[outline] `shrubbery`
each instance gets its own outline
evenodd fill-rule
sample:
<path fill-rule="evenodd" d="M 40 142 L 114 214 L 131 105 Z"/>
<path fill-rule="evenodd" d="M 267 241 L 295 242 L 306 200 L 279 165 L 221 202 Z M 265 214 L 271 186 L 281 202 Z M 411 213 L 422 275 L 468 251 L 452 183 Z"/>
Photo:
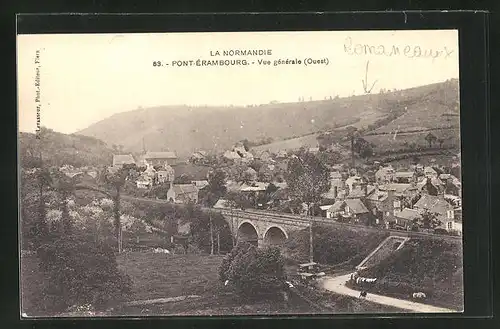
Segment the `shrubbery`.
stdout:
<path fill-rule="evenodd" d="M 240 242 L 223 261 L 219 269 L 219 277 L 222 282 L 229 281 L 238 295 L 245 298 L 249 298 L 266 295 L 269 296 L 276 296 L 284 287 L 286 278 L 284 268 L 284 261 L 279 249 L 270 247 L 263 249 L 259 249 L 249 243 Z"/>
<path fill-rule="evenodd" d="M 54 237 L 47 243 L 41 245 L 37 252 L 40 260 L 40 268 L 46 275 L 47 281 L 44 287 L 45 306 L 47 312 L 61 312 L 74 305 L 81 305 L 90 304 L 97 310 L 104 310 L 112 303 L 119 300 L 130 292 L 132 283 L 130 277 L 119 272 L 113 248 L 109 245 L 102 243 L 97 244 L 81 236 L 73 235 L 74 236 Z"/>

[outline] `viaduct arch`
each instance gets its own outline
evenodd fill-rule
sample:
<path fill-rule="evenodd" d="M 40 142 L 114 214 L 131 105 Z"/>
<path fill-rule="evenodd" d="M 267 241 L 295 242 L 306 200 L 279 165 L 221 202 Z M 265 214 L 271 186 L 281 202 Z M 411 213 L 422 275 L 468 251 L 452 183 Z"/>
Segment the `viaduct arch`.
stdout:
<path fill-rule="evenodd" d="M 237 241 L 245 241 L 250 242 L 260 247 L 272 245 L 273 246 L 282 246 L 289 237 L 290 232 L 304 229 L 309 227 L 309 221 L 285 218 L 280 218 L 274 214 L 267 214 L 259 212 L 218 210 L 229 224 L 231 230 Z"/>

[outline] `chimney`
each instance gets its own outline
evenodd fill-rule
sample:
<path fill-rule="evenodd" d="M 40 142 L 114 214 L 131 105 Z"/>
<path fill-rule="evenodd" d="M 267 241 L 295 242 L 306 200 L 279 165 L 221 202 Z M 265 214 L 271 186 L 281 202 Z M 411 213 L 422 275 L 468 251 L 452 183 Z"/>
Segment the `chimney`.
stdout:
<path fill-rule="evenodd" d="M 363 195 L 366 196 L 367 196 L 367 183 L 363 183 L 362 187 L 363 191 Z"/>

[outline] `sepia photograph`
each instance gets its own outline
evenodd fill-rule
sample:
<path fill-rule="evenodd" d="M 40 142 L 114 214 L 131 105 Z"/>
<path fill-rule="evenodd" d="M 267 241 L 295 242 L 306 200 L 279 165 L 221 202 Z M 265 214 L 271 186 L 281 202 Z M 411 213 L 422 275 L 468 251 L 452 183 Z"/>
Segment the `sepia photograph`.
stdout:
<path fill-rule="evenodd" d="M 463 313 L 464 307 L 461 158 L 458 30 L 346 30 L 342 31 L 37 34 L 17 34 L 17 46 L 20 297 L 21 318 L 273 315 L 322 315 L 436 313 Z"/>

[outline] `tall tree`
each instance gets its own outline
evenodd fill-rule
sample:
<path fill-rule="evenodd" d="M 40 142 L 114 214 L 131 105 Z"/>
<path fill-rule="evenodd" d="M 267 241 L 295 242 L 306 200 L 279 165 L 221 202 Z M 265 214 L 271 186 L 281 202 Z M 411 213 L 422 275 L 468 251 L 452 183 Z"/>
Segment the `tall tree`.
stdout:
<path fill-rule="evenodd" d="M 211 207 L 222 197 L 226 194 L 227 189 L 225 185 L 226 176 L 225 172 L 219 169 L 215 169 L 209 176 L 208 181 L 209 185 L 205 188 L 207 192 L 206 194 L 206 198 L 204 202 L 207 206 Z"/>
<path fill-rule="evenodd" d="M 350 141 L 351 159 L 351 165 L 354 169 L 355 165 L 355 160 L 354 156 L 355 148 L 355 141 L 359 136 L 359 134 L 358 129 L 352 126 L 346 127 L 347 137 Z"/>
<path fill-rule="evenodd" d="M 122 230 L 120 218 L 120 205 L 121 193 L 123 188 L 125 184 L 126 178 L 128 175 L 128 170 L 123 168 L 114 173 L 107 173 L 104 177 L 105 183 L 112 191 L 114 205 L 113 210 L 114 217 L 115 235 L 117 240 L 118 246 L 118 252 L 121 253 L 122 249 Z"/>
<path fill-rule="evenodd" d="M 53 173 L 54 177 L 52 181 L 52 185 L 59 195 L 60 196 L 61 212 L 62 210 L 61 221 L 61 233 L 65 235 L 70 235 L 72 232 L 72 224 L 69 212 L 69 207 L 68 202 L 70 197 L 74 194 L 78 177 L 70 177 L 58 170 Z"/>
<path fill-rule="evenodd" d="M 431 146 L 432 148 L 432 144 L 437 140 L 437 137 L 433 134 L 429 132 L 426 136 L 425 139 L 428 143 L 430 148 Z"/>
<path fill-rule="evenodd" d="M 312 204 L 319 201 L 321 199 L 321 195 L 329 190 L 330 186 L 329 179 L 329 169 L 313 154 L 305 152 L 301 152 L 290 160 L 285 178 L 286 179 L 291 196 L 307 204 L 310 210 Z"/>

